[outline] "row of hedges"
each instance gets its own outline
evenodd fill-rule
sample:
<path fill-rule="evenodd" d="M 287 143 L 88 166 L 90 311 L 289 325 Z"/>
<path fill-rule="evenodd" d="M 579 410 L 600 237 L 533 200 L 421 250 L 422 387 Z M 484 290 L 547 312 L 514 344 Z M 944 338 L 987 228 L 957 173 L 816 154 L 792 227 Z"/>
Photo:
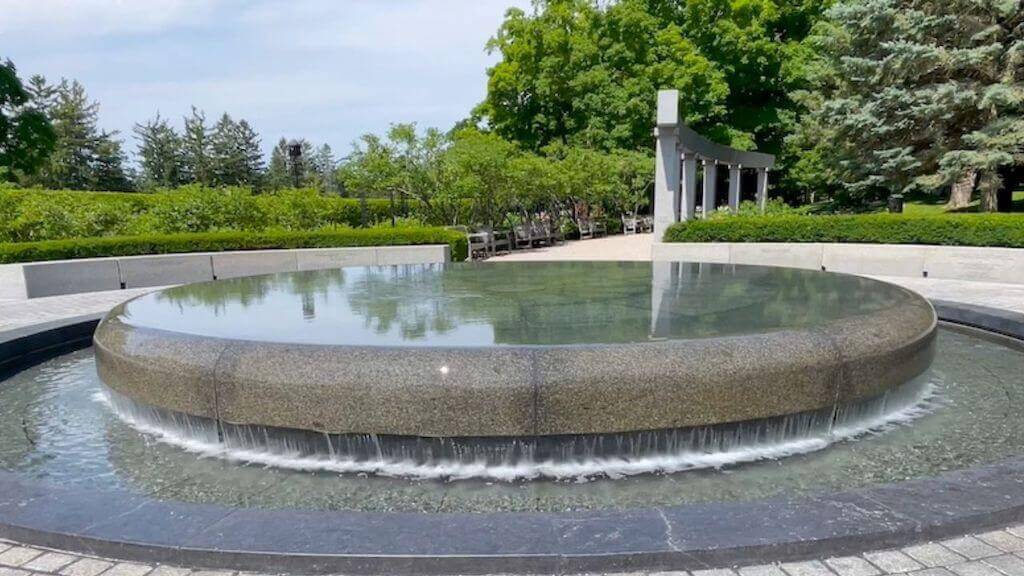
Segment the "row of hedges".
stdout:
<path fill-rule="evenodd" d="M 917 216 L 898 214 L 867 214 L 820 216 L 791 215 L 735 217 L 684 222 L 673 225 L 665 233 L 664 242 L 821 242 L 905 244 L 1024 247 L 1024 216 L 1009 214 L 946 214 Z"/>
<path fill-rule="evenodd" d="M 135 255 L 244 250 L 379 246 L 402 245 L 449 244 L 453 261 L 465 260 L 468 253 L 468 243 L 465 234 L 442 228 L 412 227 L 379 227 L 367 229 L 343 229 L 302 232 L 281 231 L 273 232 L 224 232 L 89 238 L 0 244 L 0 263 L 10 263 L 81 258 L 130 256 Z"/>
<path fill-rule="evenodd" d="M 196 186 L 187 186 L 178 189 L 150 194 L 31 190 L 0 188 L 0 242 L 22 242 L 89 237 L 229 231 L 306 231 L 345 226 L 356 227 L 363 223 L 363 206 L 358 199 L 324 196 L 313 190 L 286 190 L 274 193 L 256 194 L 246 188 L 207 189 Z M 368 199 L 365 204 L 367 225 L 389 222 L 392 216 L 392 203 L 386 199 Z M 411 202 L 404 206 L 396 204 L 394 212 L 420 222 L 438 225 L 446 223 L 432 222 L 419 203 Z"/>

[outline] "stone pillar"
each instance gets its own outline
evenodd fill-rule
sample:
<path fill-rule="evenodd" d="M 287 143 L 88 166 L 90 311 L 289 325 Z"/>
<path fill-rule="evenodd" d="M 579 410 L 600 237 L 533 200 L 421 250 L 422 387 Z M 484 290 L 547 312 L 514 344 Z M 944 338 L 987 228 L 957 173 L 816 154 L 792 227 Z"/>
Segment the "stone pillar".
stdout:
<path fill-rule="evenodd" d="M 741 165 L 729 165 L 729 195 L 728 200 L 731 213 L 736 214 L 738 213 L 741 197 Z"/>
<path fill-rule="evenodd" d="M 697 179 L 696 168 L 696 155 L 689 152 L 684 152 L 682 156 L 682 206 L 681 219 L 685 221 L 691 220 L 695 218 L 696 198 L 696 183 Z"/>
<path fill-rule="evenodd" d="M 655 238 L 660 241 L 668 227 L 679 219 L 680 169 L 680 157 L 678 147 L 678 90 L 658 91 L 657 126 L 655 130 L 656 142 L 655 190 L 654 201 L 654 230 Z"/>
<path fill-rule="evenodd" d="M 768 170 L 765 168 L 759 168 L 757 171 L 757 203 L 761 213 L 765 212 L 768 193 Z"/>
<path fill-rule="evenodd" d="M 704 171 L 703 176 L 704 180 L 703 185 L 703 201 L 702 205 L 703 211 L 703 218 L 708 218 L 711 213 L 715 210 L 716 201 L 717 171 L 717 163 L 713 160 L 703 160 Z"/>

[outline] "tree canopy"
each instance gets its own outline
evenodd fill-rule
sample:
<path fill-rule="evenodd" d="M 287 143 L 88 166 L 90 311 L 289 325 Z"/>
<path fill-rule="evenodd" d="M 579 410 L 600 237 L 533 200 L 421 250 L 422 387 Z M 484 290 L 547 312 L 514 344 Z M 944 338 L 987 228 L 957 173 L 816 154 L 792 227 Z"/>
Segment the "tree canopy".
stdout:
<path fill-rule="evenodd" d="M 0 179 L 14 181 L 20 174 L 31 175 L 44 165 L 55 145 L 56 136 L 52 126 L 44 111 L 34 106 L 30 93 L 20 81 L 14 64 L 8 60 L 0 63 Z"/>

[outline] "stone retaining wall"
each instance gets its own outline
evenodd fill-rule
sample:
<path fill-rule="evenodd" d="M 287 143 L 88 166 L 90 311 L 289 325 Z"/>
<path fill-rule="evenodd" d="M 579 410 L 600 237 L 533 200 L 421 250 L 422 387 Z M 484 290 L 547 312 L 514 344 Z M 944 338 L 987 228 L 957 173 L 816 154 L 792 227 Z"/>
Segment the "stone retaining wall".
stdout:
<path fill-rule="evenodd" d="M 654 243 L 652 249 L 653 260 L 665 260 L 782 266 L 870 275 L 920 277 L 1000 283 L 1024 284 L 1024 249 L 1000 248 L 909 245 L 816 243 Z"/>
<path fill-rule="evenodd" d="M 322 269 L 347 266 L 432 263 L 450 261 L 450 247 L 446 245 L 411 245 L 407 246 L 393 246 L 246 251 L 160 255 L 56 261 L 23 264 L 0 267 L 0 280 L 3 284 L 0 298 L 16 299 L 178 284 L 269 273 Z"/>

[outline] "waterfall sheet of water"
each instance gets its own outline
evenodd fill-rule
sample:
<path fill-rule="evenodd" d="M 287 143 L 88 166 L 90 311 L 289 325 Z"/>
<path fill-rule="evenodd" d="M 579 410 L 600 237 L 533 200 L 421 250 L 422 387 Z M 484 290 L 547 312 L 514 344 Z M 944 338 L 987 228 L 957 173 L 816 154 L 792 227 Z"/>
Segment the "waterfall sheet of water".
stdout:
<path fill-rule="evenodd" d="M 244 463 L 300 470 L 427 479 L 480 479 L 510 481 L 544 478 L 581 480 L 597 477 L 617 477 L 649 473 L 669 473 L 706 468 L 720 468 L 741 463 L 780 458 L 824 449 L 828 445 L 906 424 L 926 414 L 942 403 L 932 382 L 916 380 L 868 401 L 825 410 L 732 424 L 669 430 L 593 435 L 514 438 L 426 438 L 352 434 L 338 435 L 224 423 L 142 405 L 107 388 L 96 399 L 110 406 L 122 420 L 144 434 L 200 456 L 221 458 Z"/>

